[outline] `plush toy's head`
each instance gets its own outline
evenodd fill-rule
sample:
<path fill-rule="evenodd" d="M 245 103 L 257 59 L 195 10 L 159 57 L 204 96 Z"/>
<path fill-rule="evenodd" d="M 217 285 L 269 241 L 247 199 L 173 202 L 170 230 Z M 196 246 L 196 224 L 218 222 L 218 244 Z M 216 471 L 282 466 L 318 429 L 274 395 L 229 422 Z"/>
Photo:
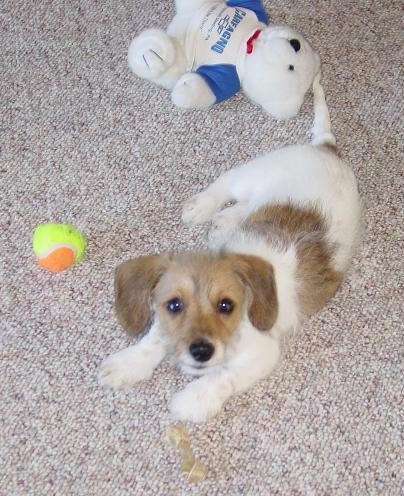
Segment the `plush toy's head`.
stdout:
<path fill-rule="evenodd" d="M 260 105 L 269 113 L 278 119 L 287 119 L 297 114 L 303 102 L 304 97 L 320 67 L 320 59 L 303 36 L 290 28 L 279 26 L 270 26 L 259 34 L 258 38 L 254 40 L 252 53 L 246 54 L 244 76 L 242 82 L 242 87 L 246 94 L 251 100 Z"/>

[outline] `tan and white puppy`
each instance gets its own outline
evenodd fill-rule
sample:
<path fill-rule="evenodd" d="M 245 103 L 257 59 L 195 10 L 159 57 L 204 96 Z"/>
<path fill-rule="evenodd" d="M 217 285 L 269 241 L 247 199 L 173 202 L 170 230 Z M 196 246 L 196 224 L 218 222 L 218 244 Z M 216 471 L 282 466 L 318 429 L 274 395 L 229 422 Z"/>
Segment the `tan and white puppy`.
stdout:
<path fill-rule="evenodd" d="M 173 354 L 184 372 L 199 377 L 173 396 L 170 408 L 173 416 L 178 420 L 203 421 L 219 412 L 225 401 L 235 394 L 246 390 L 273 370 L 280 358 L 280 341 L 299 327 L 303 319 L 320 310 L 333 295 L 341 283 L 357 244 L 360 220 L 360 201 L 353 171 L 338 156 L 330 129 L 328 112 L 318 76 L 314 83 L 315 117 L 313 144 L 286 147 L 227 172 L 204 191 L 189 200 L 184 207 L 183 220 L 191 225 L 211 221 L 208 251 L 140 257 L 120 265 L 116 273 L 116 310 L 122 324 L 130 333 L 137 334 L 151 324 L 149 332 L 135 345 L 112 355 L 103 362 L 99 375 L 100 383 L 116 388 L 130 387 L 140 380 L 149 379 L 157 366 L 167 354 Z M 225 207 L 232 200 L 234 205 Z"/>

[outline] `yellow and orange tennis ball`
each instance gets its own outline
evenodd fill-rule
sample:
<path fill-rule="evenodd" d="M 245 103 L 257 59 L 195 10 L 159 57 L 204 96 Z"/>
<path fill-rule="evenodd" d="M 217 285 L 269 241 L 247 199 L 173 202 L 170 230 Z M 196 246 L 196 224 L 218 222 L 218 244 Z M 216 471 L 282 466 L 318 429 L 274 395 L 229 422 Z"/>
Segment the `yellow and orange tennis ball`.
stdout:
<path fill-rule="evenodd" d="M 37 227 L 34 232 L 33 237 L 33 250 L 37 258 L 38 265 L 53 272 L 58 272 L 66 269 L 83 258 L 86 246 L 86 242 L 82 234 L 73 226 L 69 224 L 44 224 Z"/>

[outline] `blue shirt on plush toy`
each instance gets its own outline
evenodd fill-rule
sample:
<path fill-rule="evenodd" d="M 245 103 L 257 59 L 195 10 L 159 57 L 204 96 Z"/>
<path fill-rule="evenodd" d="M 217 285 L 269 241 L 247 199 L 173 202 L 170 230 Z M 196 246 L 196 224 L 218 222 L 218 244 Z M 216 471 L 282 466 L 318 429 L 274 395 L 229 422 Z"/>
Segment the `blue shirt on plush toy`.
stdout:
<path fill-rule="evenodd" d="M 252 41 L 268 23 L 268 17 L 263 7 L 261 0 L 229 0 L 225 3 L 203 6 L 194 18 L 187 32 L 185 45 L 188 65 L 187 70 L 196 72 L 204 79 L 216 97 L 216 103 L 229 98 L 239 91 L 241 86 L 240 79 L 243 73 L 243 63 L 246 50 L 252 50 Z"/>

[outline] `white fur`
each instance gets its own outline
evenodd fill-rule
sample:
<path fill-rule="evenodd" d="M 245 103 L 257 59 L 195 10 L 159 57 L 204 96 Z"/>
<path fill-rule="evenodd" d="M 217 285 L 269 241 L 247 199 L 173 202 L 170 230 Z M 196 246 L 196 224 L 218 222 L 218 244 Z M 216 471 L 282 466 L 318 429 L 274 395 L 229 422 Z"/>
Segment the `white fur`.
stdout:
<path fill-rule="evenodd" d="M 314 145 L 319 145 L 323 143 L 327 143 L 335 145 L 336 141 L 331 129 L 331 125 L 328 107 L 326 103 L 324 92 L 320 82 L 321 76 L 320 70 L 315 77 L 313 82 L 314 120 L 312 131 L 313 136 L 312 143 Z"/>
<path fill-rule="evenodd" d="M 253 53 L 247 54 L 244 44 L 240 49 L 237 66 L 242 89 L 251 100 L 262 107 L 277 119 L 287 119 L 298 113 L 304 97 L 320 67 L 319 57 L 300 33 L 288 27 L 271 25 L 267 27 L 257 21 L 257 26 L 263 30 L 254 44 Z M 151 81 L 171 91 L 172 102 L 180 108 L 205 108 L 215 103 L 215 97 L 204 79 L 196 73 L 190 73 L 190 61 L 186 58 L 189 42 L 187 38 L 188 29 L 192 20 L 201 7 L 205 8 L 218 3 L 217 0 L 176 0 L 176 13 L 166 31 L 158 29 L 148 29 L 142 32 L 131 42 L 128 53 L 129 68 L 138 76 Z M 297 38 L 301 44 L 301 49 L 296 53 L 290 45 L 288 40 Z M 287 70 L 291 65 L 295 66 L 293 71 Z"/>
<path fill-rule="evenodd" d="M 100 384 L 111 387 L 114 389 L 123 389 L 130 388 L 138 382 L 143 380 L 150 379 L 155 369 L 167 354 L 168 348 L 167 340 L 163 330 L 159 326 L 158 322 L 155 321 L 148 333 L 135 345 L 122 350 L 111 355 L 104 360 L 101 365 L 98 377 Z"/>
<path fill-rule="evenodd" d="M 232 396 L 248 389 L 259 380 L 269 375 L 279 360 L 280 353 L 278 341 L 269 334 L 260 332 L 254 328 L 247 318 L 245 318 L 232 346 L 228 349 L 226 359 L 222 367 L 216 368 L 206 375 L 193 381 L 182 391 L 175 394 L 171 401 L 170 410 L 175 419 L 184 421 L 203 422 L 215 415 L 222 409 L 224 403 Z"/>
<path fill-rule="evenodd" d="M 335 156 L 312 145 L 292 145 L 277 150 L 268 155 L 255 159 L 248 163 L 230 170 L 224 174 L 203 192 L 196 195 L 184 206 L 183 221 L 194 225 L 209 220 L 230 200 L 235 200 L 237 204 L 229 209 L 235 208 L 239 202 L 244 205 L 244 217 L 263 205 L 269 203 L 286 202 L 291 199 L 297 203 L 316 203 L 329 219 L 329 239 L 331 243 L 338 243 L 338 249 L 335 256 L 335 270 L 345 270 L 351 258 L 358 229 L 357 220 L 360 215 L 360 203 L 355 178 L 349 166 Z"/>

